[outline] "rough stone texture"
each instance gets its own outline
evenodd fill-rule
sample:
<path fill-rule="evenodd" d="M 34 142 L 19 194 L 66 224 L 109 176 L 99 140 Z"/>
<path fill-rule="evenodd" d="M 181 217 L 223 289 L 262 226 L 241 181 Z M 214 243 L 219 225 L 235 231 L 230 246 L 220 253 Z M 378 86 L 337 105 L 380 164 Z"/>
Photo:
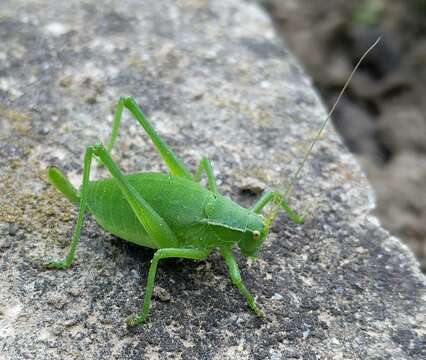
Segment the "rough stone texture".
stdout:
<path fill-rule="evenodd" d="M 0 182 L 0 359 L 177 359 L 297 359 L 425 359 L 424 278 L 411 254 L 399 241 L 384 231 L 370 214 L 374 203 L 370 188 L 356 163 L 329 128 L 307 166 L 292 201 L 297 209 L 308 206 L 312 213 L 304 226 L 296 226 L 283 215 L 275 225 L 256 262 L 239 257 L 243 277 L 267 315 L 263 320 L 253 315 L 228 279 L 223 260 L 215 253 L 206 262 L 166 261 L 160 265 L 156 282 L 158 298 L 154 300 L 149 323 L 131 330 L 124 326 L 124 318 L 140 309 L 151 251 L 123 242 L 100 229 L 88 215 L 76 263 L 68 271 L 44 271 L 36 266 L 33 257 L 64 254 L 72 232 L 76 211 L 45 181 L 45 166 L 54 162 L 63 168 L 77 185 L 80 179 L 82 156 L 86 145 L 107 137 L 110 130 L 113 106 L 121 94 L 131 94 L 137 99 L 160 132 L 193 169 L 203 154 L 212 158 L 221 190 L 247 206 L 256 198 L 251 193 L 268 186 L 283 187 L 296 165 L 306 144 L 324 117 L 324 110 L 308 79 L 274 34 L 268 18 L 254 5 L 237 0 L 126 1 L 78 2 L 3 0 L 0 6 L 0 97 L 1 103 Z M 114 155 L 125 171 L 166 169 L 141 129 L 127 116 Z"/>
<path fill-rule="evenodd" d="M 426 274 L 426 165 L 426 104 L 424 100 L 426 89 L 426 0 L 347 1 L 343 0 L 309 1 L 257 0 L 269 10 L 279 33 L 285 38 L 289 48 L 298 56 L 331 106 L 343 86 L 352 67 L 369 45 L 380 35 L 381 41 L 358 71 L 336 109 L 333 119 L 334 125 L 351 151 L 356 154 L 377 196 L 377 205 L 375 211 L 383 226 L 406 243 L 417 256 L 422 269 Z"/>

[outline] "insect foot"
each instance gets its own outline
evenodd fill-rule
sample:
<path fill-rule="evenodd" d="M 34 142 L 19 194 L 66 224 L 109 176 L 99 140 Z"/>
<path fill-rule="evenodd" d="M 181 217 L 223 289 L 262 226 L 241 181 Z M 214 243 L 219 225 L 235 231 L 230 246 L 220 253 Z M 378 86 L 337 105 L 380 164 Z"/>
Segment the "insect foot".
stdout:
<path fill-rule="evenodd" d="M 255 307 L 251 309 L 255 312 L 257 316 L 261 317 L 265 317 L 265 313 L 259 308 L 256 305 Z"/>
<path fill-rule="evenodd" d="M 139 325 L 144 323 L 147 317 L 142 315 L 143 316 L 131 316 L 127 318 L 126 322 L 127 326 L 132 327 Z"/>
<path fill-rule="evenodd" d="M 70 266 L 64 261 L 48 261 L 40 259 L 40 264 L 43 268 L 50 269 L 66 269 Z"/>

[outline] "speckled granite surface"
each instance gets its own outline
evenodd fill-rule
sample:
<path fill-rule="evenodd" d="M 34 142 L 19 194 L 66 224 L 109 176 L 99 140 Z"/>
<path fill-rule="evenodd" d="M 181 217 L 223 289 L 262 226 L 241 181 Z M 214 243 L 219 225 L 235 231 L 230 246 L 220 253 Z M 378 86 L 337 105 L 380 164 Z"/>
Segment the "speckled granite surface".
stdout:
<path fill-rule="evenodd" d="M 267 16 L 255 5 L 238 0 L 122 1 L 41 1 L 3 0 L 0 5 L 0 282 L 0 359 L 361 359 L 425 359 L 425 283 L 410 252 L 398 241 L 383 230 L 370 213 L 374 205 L 372 192 L 356 163 L 329 126 L 296 189 L 293 204 L 298 210 L 307 206 L 312 211 L 305 226 L 296 226 L 282 214 L 256 261 L 239 258 L 243 277 L 267 315 L 265 319 L 255 317 L 228 279 L 224 262 L 217 253 L 204 262 L 169 260 L 160 265 L 156 282 L 160 292 L 153 302 L 149 323 L 131 330 L 126 328 L 123 320 L 140 308 L 152 250 L 132 246 L 101 230 L 88 215 L 76 263 L 68 271 L 44 271 L 34 265 L 33 257 L 64 254 L 72 232 L 76 210 L 46 183 L 45 166 L 54 163 L 62 167 L 77 186 L 80 181 L 84 147 L 109 135 L 113 108 L 120 95 L 134 95 L 159 131 L 192 169 L 204 154 L 212 158 L 221 190 L 246 206 L 256 199 L 247 188 L 257 191 L 267 187 L 282 187 L 295 169 L 305 146 L 326 114 L 306 75 L 274 34 Z M 165 169 L 142 130 L 126 115 L 114 156 L 126 171 Z"/>

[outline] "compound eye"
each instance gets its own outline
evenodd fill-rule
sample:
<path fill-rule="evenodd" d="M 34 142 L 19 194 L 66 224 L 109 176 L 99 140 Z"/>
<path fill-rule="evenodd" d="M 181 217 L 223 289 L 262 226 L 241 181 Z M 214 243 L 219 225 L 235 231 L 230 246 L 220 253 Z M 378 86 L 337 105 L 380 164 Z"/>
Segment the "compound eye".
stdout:
<path fill-rule="evenodd" d="M 255 240 L 259 240 L 260 238 L 260 232 L 256 230 L 256 231 L 253 232 L 253 239 Z"/>

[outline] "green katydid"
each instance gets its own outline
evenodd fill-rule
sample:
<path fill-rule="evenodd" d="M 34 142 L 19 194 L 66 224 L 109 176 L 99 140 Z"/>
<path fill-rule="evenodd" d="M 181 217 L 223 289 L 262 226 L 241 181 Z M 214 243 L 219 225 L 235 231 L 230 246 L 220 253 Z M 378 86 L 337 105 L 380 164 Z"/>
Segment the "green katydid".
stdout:
<path fill-rule="evenodd" d="M 295 223 L 303 223 L 303 217 L 291 208 L 286 202 L 306 160 L 332 114 L 336 105 L 362 60 L 377 43 L 378 39 L 363 55 L 353 70 L 334 105 L 308 149 L 286 192 L 282 195 L 277 192 L 268 191 L 249 209 L 244 208 L 219 193 L 211 164 L 207 158 L 203 158 L 194 176 L 154 129 L 132 97 L 124 97 L 120 99 L 116 108 L 112 132 L 107 147 L 100 142 L 86 148 L 83 166 L 83 179 L 80 191 L 74 188 L 63 173 L 56 167 L 52 166 L 48 168 L 48 177 L 51 183 L 73 203 L 79 206 L 77 221 L 68 255 L 62 261 L 51 261 L 44 263 L 47 268 L 64 269 L 70 267 L 75 257 L 85 214 L 86 207 L 101 226 L 118 237 L 141 246 L 157 249 L 151 262 L 148 275 L 143 306 L 139 314 L 128 319 L 128 325 L 142 324 L 148 317 L 158 262 L 162 259 L 175 257 L 198 260 L 206 259 L 213 250 L 218 249 L 224 258 L 232 281 L 246 299 L 252 310 L 258 315 L 263 315 L 253 297 L 243 282 L 232 249 L 236 243 L 244 256 L 253 256 L 257 253 L 277 216 L 280 209 L 284 209 Z M 110 153 L 118 135 L 122 114 L 125 107 L 131 112 L 150 137 L 169 169 L 171 174 L 157 173 L 136 173 L 124 175 L 111 157 Z M 95 155 L 111 174 L 111 178 L 94 181 L 90 181 L 90 172 L 92 160 Z M 207 174 L 208 190 L 199 183 L 203 172 Z M 271 211 L 264 218 L 260 212 L 271 202 Z"/>

